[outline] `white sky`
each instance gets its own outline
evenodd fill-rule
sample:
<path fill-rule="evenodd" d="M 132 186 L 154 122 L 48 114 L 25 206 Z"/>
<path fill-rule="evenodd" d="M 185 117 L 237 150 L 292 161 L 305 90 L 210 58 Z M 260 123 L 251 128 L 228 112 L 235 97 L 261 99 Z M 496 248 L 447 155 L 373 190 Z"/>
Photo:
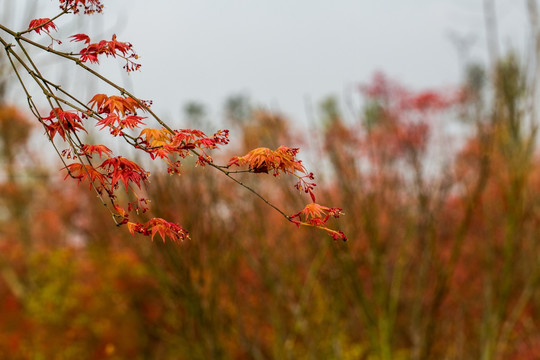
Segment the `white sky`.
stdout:
<path fill-rule="evenodd" d="M 282 111 L 297 121 L 304 122 L 306 117 L 306 96 L 315 104 L 327 95 L 343 96 L 358 84 L 369 80 L 374 71 L 379 70 L 414 88 L 447 86 L 457 83 L 461 75 L 456 48 L 450 40 L 450 33 L 474 38 L 469 57 L 484 62 L 486 51 L 482 0 L 167 0 L 104 0 L 105 15 L 95 15 L 88 20 L 93 24 L 88 32 L 102 35 L 110 39 L 111 33 L 117 33 L 120 41 L 130 41 L 141 56 L 142 71 L 130 76 L 126 87 L 133 89 L 140 98 L 154 100 L 154 109 L 167 117 L 179 119 L 182 104 L 193 99 L 208 106 L 210 118 L 219 119 L 223 103 L 227 96 L 240 93 L 248 95 L 255 103 Z M 497 6 L 501 46 L 523 49 L 528 33 L 524 0 L 497 0 Z M 0 12 L 8 1 L 18 9 L 17 16 L 7 19 L 11 26 L 18 20 L 26 26 L 30 19 L 22 19 L 20 7 L 35 3 L 43 7 L 37 17 L 52 17 L 56 12 L 58 0 L 0 0 Z M 117 71 L 107 66 L 105 71 Z"/>

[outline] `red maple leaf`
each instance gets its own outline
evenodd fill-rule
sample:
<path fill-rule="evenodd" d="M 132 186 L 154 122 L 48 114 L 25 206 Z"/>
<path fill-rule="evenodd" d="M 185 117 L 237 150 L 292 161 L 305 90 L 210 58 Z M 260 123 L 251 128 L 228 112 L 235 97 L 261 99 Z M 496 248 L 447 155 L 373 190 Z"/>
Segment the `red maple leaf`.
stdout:
<path fill-rule="evenodd" d="M 81 147 L 81 149 L 84 155 L 87 155 L 91 157 L 93 153 L 98 153 L 99 157 L 103 156 L 108 158 L 112 155 L 112 151 L 107 147 L 104 145 L 98 144 L 94 145 L 90 145 L 86 144 Z"/>
<path fill-rule="evenodd" d="M 74 39 L 71 41 L 84 41 L 87 47 L 83 48 L 79 53 L 81 61 L 84 62 L 98 63 L 98 55 L 102 55 L 116 57 L 120 57 L 127 61 L 124 67 L 128 72 L 140 69 L 140 64 L 134 62 L 133 59 L 138 59 L 138 55 L 134 51 L 131 43 L 117 41 L 116 35 L 113 35 L 111 41 L 102 40 L 97 43 L 90 43 L 89 37 L 84 34 L 77 34 L 71 37 Z"/>
<path fill-rule="evenodd" d="M 145 125 L 141 120 L 146 118 L 141 116 L 133 115 L 127 115 L 119 124 L 121 128 L 124 128 L 133 129 L 138 127 L 141 125 Z"/>
<path fill-rule="evenodd" d="M 190 237 L 189 236 L 188 232 L 176 223 L 169 222 L 161 218 L 153 218 L 144 224 L 139 223 L 135 222 L 127 222 L 128 229 L 132 234 L 139 233 L 146 236 L 151 236 L 152 242 L 156 234 L 159 234 L 164 242 L 167 237 L 173 241 L 176 242 L 182 241 Z"/>
<path fill-rule="evenodd" d="M 297 213 L 289 217 L 289 220 L 299 226 L 303 225 L 312 226 L 325 230 L 328 234 L 332 236 L 334 240 L 340 239 L 346 242 L 347 238 L 342 231 L 333 230 L 327 227 L 327 223 L 331 216 L 332 217 L 337 218 L 343 214 L 342 209 L 326 207 L 316 203 L 307 204 L 304 209 Z"/>
<path fill-rule="evenodd" d="M 30 23 L 28 29 L 29 30 L 33 29 L 36 33 L 41 34 L 39 33 L 43 30 L 45 32 L 49 33 L 50 29 L 57 30 L 57 29 L 56 25 L 52 22 L 50 18 L 40 18 L 38 19 L 32 19 Z"/>
<path fill-rule="evenodd" d="M 81 119 L 77 113 L 72 111 L 64 111 L 59 108 L 55 108 L 50 112 L 50 116 L 42 118 L 51 139 L 53 139 L 57 133 L 65 140 L 66 136 L 66 132 L 75 132 L 79 130 L 87 131 L 83 128 Z"/>
<path fill-rule="evenodd" d="M 101 130 L 106 127 L 116 128 L 115 127 L 115 123 L 119 123 L 121 120 L 119 116 L 115 114 L 109 114 L 109 115 L 102 119 L 96 123 L 96 126 L 98 126 L 102 125 Z"/>
<path fill-rule="evenodd" d="M 130 182 L 135 183 L 140 189 L 141 183 L 147 180 L 149 173 L 132 161 L 120 156 L 106 159 L 99 167 L 108 171 L 108 175 L 111 179 L 111 187 L 113 188 L 117 185 L 119 181 L 122 181 L 128 193 L 130 184 Z"/>
<path fill-rule="evenodd" d="M 90 38 L 88 35 L 80 33 L 81 34 L 77 34 L 70 36 L 72 42 L 84 42 L 85 44 L 89 44 L 90 42 Z"/>
<path fill-rule="evenodd" d="M 162 237 L 164 243 L 167 236 L 170 239 L 175 242 L 181 241 L 189 237 L 188 232 L 176 223 L 169 222 L 161 218 L 153 218 L 147 222 L 144 226 L 151 234 L 151 239 L 153 240 L 155 235 L 158 234 Z"/>

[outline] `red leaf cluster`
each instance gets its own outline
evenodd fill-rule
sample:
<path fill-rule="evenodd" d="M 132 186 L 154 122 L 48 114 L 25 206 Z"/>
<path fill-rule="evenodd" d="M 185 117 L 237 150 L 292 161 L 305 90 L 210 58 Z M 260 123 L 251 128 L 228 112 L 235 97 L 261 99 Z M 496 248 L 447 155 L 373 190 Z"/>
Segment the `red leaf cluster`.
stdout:
<path fill-rule="evenodd" d="M 132 161 L 120 156 L 115 157 L 111 157 L 112 151 L 104 145 L 85 145 L 81 146 L 81 154 L 90 157 L 95 153 L 106 158 L 99 167 L 95 167 L 90 164 L 84 164 L 77 162 L 66 166 L 65 168 L 69 173 L 66 177 L 70 176 L 78 180 L 79 183 L 88 179 L 91 187 L 93 184 L 97 191 L 101 193 L 105 189 L 109 195 L 114 198 L 114 192 L 121 181 L 128 193 L 132 183 L 136 184 L 139 189 L 141 188 L 141 183 L 147 180 L 149 173 Z M 102 168 L 103 172 L 98 171 Z"/>
<path fill-rule="evenodd" d="M 56 25 L 52 22 L 50 18 L 40 18 L 38 19 L 31 20 L 31 21 L 29 25 L 28 30 L 32 30 L 39 34 L 40 34 L 42 30 L 47 33 L 49 33 L 50 29 L 57 30 L 57 29 Z"/>
<path fill-rule="evenodd" d="M 282 173 L 291 174 L 297 176 L 299 180 L 295 186 L 297 189 L 309 194 L 314 202 L 315 196 L 312 189 L 317 185 L 309 181 L 314 179 L 313 173 L 307 171 L 303 165 L 301 160 L 297 160 L 296 156 L 299 150 L 298 148 L 291 148 L 284 146 L 280 146 L 277 150 L 273 150 L 266 148 L 256 148 L 245 155 L 240 157 L 236 156 L 230 159 L 228 165 L 230 166 L 235 165 L 239 166 L 243 165 L 247 165 L 250 171 L 254 173 L 268 173 L 272 171 L 274 176 L 278 176 Z"/>
<path fill-rule="evenodd" d="M 88 103 L 87 112 L 74 103 L 83 104 L 75 96 L 59 89 L 61 85 L 55 85 L 44 79 L 40 79 L 52 85 L 60 95 L 52 94 L 47 97 L 79 111 L 64 111 L 60 106 L 52 110 L 49 116 L 40 119 L 53 143 L 57 133 L 70 147 L 58 152 L 62 158 L 75 162 L 64 167 L 70 177 L 77 179 L 78 183 L 86 181 L 98 194 L 105 206 L 109 206 L 103 198 L 107 196 L 112 205 L 111 211 L 118 225 L 128 223 L 129 213 L 147 210 L 148 201 L 135 193 L 133 184 L 140 188 L 150 174 L 136 163 L 121 156 L 114 156 L 110 148 L 100 144 L 83 144 L 75 133 L 81 130 L 86 131 L 81 119 L 95 118 L 101 131 L 106 128 L 114 136 L 122 136 L 128 144 L 149 154 L 152 159 L 161 158 L 168 164 L 168 173 L 180 173 L 181 161 L 189 155 L 195 155 L 197 165 L 204 166 L 209 164 L 231 178 L 233 173 L 270 173 L 277 176 L 283 173 L 297 176 L 296 188 L 310 195 L 311 199 L 315 202 L 313 174 L 307 171 L 297 157 L 298 149 L 281 146 L 275 150 L 264 148 L 254 149 L 244 156 L 232 158 L 227 166 L 215 165 L 209 151 L 229 143 L 229 130 L 220 130 L 212 135 L 207 135 L 203 131 L 191 129 L 172 129 L 150 111 L 151 116 L 164 128 L 160 129 L 144 128 L 137 136 L 127 132 L 143 126 L 145 117 L 137 115 L 138 110 L 147 111 L 151 103 L 136 99 L 125 90 L 89 69 L 81 63 L 99 63 L 103 56 L 124 59 L 126 72 L 138 70 L 141 65 L 135 62 L 138 58 L 131 43 L 118 41 L 115 34 L 110 40 L 92 41 L 89 35 L 81 33 L 70 36 L 71 41 L 82 44 L 79 52 L 60 52 L 49 47 L 49 52 L 68 59 L 97 76 L 119 90 L 121 96 L 94 95 Z M 184 230 L 176 224 L 160 219 L 152 219 L 143 225 L 131 222 L 130 231 L 153 236 L 159 234 L 164 239 L 166 235 L 177 240 L 187 236 Z M 89 14 L 103 12 L 102 0 L 59 0 L 62 11 L 54 20 L 65 14 Z M 61 43 L 50 35 L 51 30 L 58 30 L 51 18 L 39 18 L 31 21 L 27 31 L 44 32 L 55 42 Z M 119 205 L 117 194 L 122 183 L 127 194 L 133 194 L 138 200 L 128 202 L 127 211 Z M 305 223 L 314 226 L 323 227 L 325 220 L 319 223 L 314 217 Z M 232 165 L 247 165 L 249 170 L 229 171 Z M 103 162 L 98 165 L 93 163 L 97 158 Z M 63 99 L 64 95 L 70 97 L 70 101 Z M 279 208 L 280 213 L 290 220 Z"/>
<path fill-rule="evenodd" d="M 66 166 L 65 168 L 68 172 L 65 178 L 70 176 L 78 180 L 78 184 L 86 180 L 89 182 L 89 186 L 92 187 L 93 184 L 97 188 L 104 188 L 108 181 L 106 176 L 100 172 L 92 166 L 87 164 L 73 163 Z"/>
<path fill-rule="evenodd" d="M 142 234 L 146 236 L 151 236 L 151 239 L 154 240 L 155 235 L 159 234 L 164 242 L 167 237 L 175 242 L 179 242 L 189 238 L 188 232 L 179 225 L 175 223 L 169 222 L 161 218 L 153 218 L 144 224 L 133 222 L 127 222 L 128 230 L 133 234 L 138 233 Z"/>
<path fill-rule="evenodd" d="M 111 187 L 115 188 L 119 181 L 123 183 L 127 192 L 130 190 L 130 182 L 136 184 L 140 189 L 141 185 L 141 182 L 147 181 L 149 173 L 132 161 L 118 155 L 117 157 L 109 158 L 102 163 L 99 167 L 107 171 L 108 175 L 111 179 Z"/>
<path fill-rule="evenodd" d="M 112 154 L 112 150 L 109 149 L 109 148 L 104 145 L 100 144 L 91 145 L 87 144 L 84 144 L 81 148 L 82 153 L 87 156 L 92 157 L 92 154 L 96 153 L 101 157 L 105 157 L 109 158 Z"/>
<path fill-rule="evenodd" d="M 81 119 L 77 113 L 73 111 L 64 111 L 59 108 L 54 108 L 50 113 L 50 115 L 41 119 L 46 129 L 50 138 L 54 139 L 55 135 L 58 134 L 62 137 L 62 139 L 66 140 L 66 134 L 71 132 L 75 132 L 79 130 L 82 130 L 86 132 L 85 128 L 83 127 Z"/>
<path fill-rule="evenodd" d="M 102 55 L 122 58 L 127 61 L 123 68 L 128 72 L 140 69 L 140 64 L 133 62 L 139 57 L 132 48 L 132 44 L 127 42 L 118 42 L 115 34 L 110 41 L 102 40 L 97 43 L 91 43 L 90 37 L 85 34 L 76 34 L 71 37 L 73 42 L 84 42 L 87 46 L 79 52 L 81 62 L 99 63 L 98 56 Z"/>
<path fill-rule="evenodd" d="M 115 136 L 122 135 L 124 129 L 133 129 L 145 124 L 141 121 L 146 117 L 137 116 L 137 109 L 145 110 L 146 109 L 134 99 L 130 97 L 112 96 L 108 96 L 104 94 L 97 94 L 89 101 L 89 106 L 95 109 L 96 112 L 101 115 L 106 115 L 95 126 L 102 126 L 101 129 L 107 127 L 110 129 L 110 133 Z"/>
<path fill-rule="evenodd" d="M 96 111 L 100 114 L 107 114 L 116 113 L 123 116 L 131 114 L 136 114 L 136 109 L 144 109 L 136 100 L 130 97 L 112 96 L 108 96 L 104 94 L 96 94 L 89 102 L 90 107 L 96 107 Z"/>
<path fill-rule="evenodd" d="M 184 158 L 190 154 L 192 150 L 197 150 L 202 153 L 198 158 L 197 163 L 202 166 L 213 161 L 211 156 L 206 153 L 206 150 L 215 149 L 222 145 L 228 144 L 229 140 L 229 130 L 219 130 L 211 136 L 207 136 L 204 132 L 194 129 L 179 129 L 172 132 L 165 128 L 160 129 L 144 128 L 136 140 L 139 147 L 149 153 L 152 159 L 159 158 L 163 159 L 169 164 L 168 173 L 178 173 L 181 164 L 177 161 L 174 161 L 174 157 Z"/>
<path fill-rule="evenodd" d="M 311 203 L 306 205 L 304 209 L 297 213 L 290 216 L 290 221 L 291 221 L 299 226 L 308 224 L 308 225 L 323 229 L 336 240 L 339 239 L 344 241 L 348 240 L 342 231 L 336 231 L 328 228 L 327 225 L 328 220 L 332 217 L 337 218 L 343 213 L 341 208 L 332 208 L 320 205 L 316 203 Z"/>

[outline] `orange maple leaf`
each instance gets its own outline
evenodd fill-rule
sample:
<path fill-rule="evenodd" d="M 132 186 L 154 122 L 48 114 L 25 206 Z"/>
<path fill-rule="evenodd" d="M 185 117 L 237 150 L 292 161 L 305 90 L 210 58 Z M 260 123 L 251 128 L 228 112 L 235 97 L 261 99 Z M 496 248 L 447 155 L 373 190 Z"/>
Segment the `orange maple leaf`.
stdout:
<path fill-rule="evenodd" d="M 165 129 L 144 128 L 141 132 L 138 138 L 142 140 L 150 147 L 155 148 L 163 146 L 171 142 L 171 134 Z"/>
<path fill-rule="evenodd" d="M 88 104 L 91 108 L 95 107 L 97 112 L 101 114 L 109 114 L 114 113 L 124 116 L 132 114 L 136 114 L 136 109 L 144 109 L 136 100 L 130 97 L 114 96 L 108 96 L 104 94 L 96 94 L 91 99 Z"/>
<path fill-rule="evenodd" d="M 289 148 L 285 146 L 281 146 L 274 151 L 268 148 L 256 148 L 245 155 L 241 157 L 234 157 L 229 161 L 229 165 L 248 165 L 251 171 L 258 173 L 267 173 L 272 170 L 274 171 L 274 175 L 278 175 L 280 171 L 284 173 L 291 173 L 300 172 L 306 174 L 308 174 L 301 161 L 296 159 L 296 155 L 298 152 L 298 148 Z"/>
<path fill-rule="evenodd" d="M 87 164 L 74 163 L 67 165 L 64 169 L 68 170 L 68 173 L 64 179 L 70 176 L 78 180 L 78 184 L 86 180 L 89 180 L 89 185 L 91 188 L 93 183 L 98 189 L 104 188 L 107 183 L 107 179 L 105 175 L 100 172 L 92 166 Z"/>
<path fill-rule="evenodd" d="M 326 207 L 316 203 L 311 203 L 306 205 L 304 209 L 297 213 L 289 217 L 289 220 L 299 226 L 304 225 L 316 227 L 324 230 L 336 240 L 340 239 L 346 242 L 347 238 L 342 231 L 333 230 L 327 227 L 327 223 L 331 216 L 332 217 L 337 218 L 343 214 L 342 209 Z"/>
<path fill-rule="evenodd" d="M 161 218 L 153 218 L 144 224 L 133 222 L 127 222 L 128 229 L 132 234 L 137 233 L 142 234 L 146 236 L 151 236 L 152 242 L 156 234 L 159 234 L 164 242 L 168 238 L 175 242 L 182 241 L 190 237 L 189 236 L 188 232 L 179 225 L 175 223 L 169 222 Z"/>

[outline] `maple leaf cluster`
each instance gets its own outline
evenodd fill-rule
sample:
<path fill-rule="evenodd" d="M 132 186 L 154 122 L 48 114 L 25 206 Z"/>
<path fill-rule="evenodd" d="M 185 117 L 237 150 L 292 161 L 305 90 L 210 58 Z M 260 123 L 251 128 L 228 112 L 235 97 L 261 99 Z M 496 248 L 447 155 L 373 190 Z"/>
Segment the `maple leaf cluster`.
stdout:
<path fill-rule="evenodd" d="M 166 162 L 169 174 L 180 174 L 183 159 L 189 156 L 196 156 L 196 165 L 213 167 L 234 180 L 240 185 L 262 197 L 255 191 L 234 178 L 233 174 L 245 172 L 257 173 L 287 174 L 295 176 L 298 180 L 294 187 L 311 196 L 312 204 L 296 215 L 289 216 L 268 202 L 271 206 L 297 225 L 313 226 L 327 231 L 335 238 L 346 239 L 342 233 L 328 229 L 326 223 L 331 216 L 337 217 L 339 210 L 316 204 L 313 190 L 315 186 L 313 173 L 307 171 L 297 156 L 299 149 L 283 146 L 273 150 L 266 148 L 257 148 L 242 156 L 233 157 L 226 166 L 216 165 L 209 152 L 229 143 L 229 130 L 220 130 L 209 136 L 198 129 L 172 129 L 149 109 L 151 102 L 138 99 L 106 78 L 96 75 L 118 90 L 120 95 L 95 94 L 87 104 L 45 79 L 34 79 L 45 82 L 43 88 L 49 102 L 55 104 L 47 117 L 38 116 L 49 138 L 54 146 L 58 137 L 70 146 L 66 150 L 57 150 L 63 160 L 72 160 L 71 164 L 64 162 L 67 175 L 81 183 L 88 183 L 108 208 L 118 225 L 127 224 L 130 232 L 153 237 L 158 233 L 164 240 L 167 236 L 177 242 L 188 237 L 187 232 L 177 224 L 158 218 L 151 219 L 144 223 L 129 220 L 131 212 L 144 213 L 148 210 L 149 200 L 137 193 L 148 180 L 150 173 L 133 161 L 121 156 L 115 156 L 109 148 L 101 144 L 84 144 L 76 133 L 86 131 L 84 122 L 93 118 L 99 130 L 107 130 L 110 135 L 123 138 L 129 145 L 148 154 L 152 160 L 160 159 Z M 58 30 L 53 21 L 66 14 L 89 14 L 102 12 L 104 6 L 100 0 L 59 0 L 62 13 L 52 18 L 39 18 L 31 21 L 27 30 L 19 34 L 34 32 L 40 35 L 47 34 L 53 41 L 47 48 L 28 40 L 30 44 L 71 61 L 85 70 L 97 74 L 82 63 L 98 64 L 103 56 L 125 59 L 124 69 L 128 72 L 140 69 L 140 64 L 135 62 L 138 58 L 131 43 L 118 41 L 115 34 L 110 40 L 92 41 L 88 34 L 80 33 L 69 36 L 72 42 L 81 43 L 85 46 L 77 52 L 62 52 L 52 48 L 53 42 L 62 43 L 50 35 L 51 30 Z M 135 201 L 127 201 L 127 208 L 120 205 L 124 198 L 117 195 L 118 189 L 123 186 L 128 196 L 135 197 Z M 149 116 L 161 124 L 161 128 L 143 127 Z M 231 171 L 231 166 L 247 166 L 248 170 Z M 430 98 L 420 99 L 422 104 L 430 103 Z M 108 197 L 112 206 L 107 205 L 103 197 Z M 137 112 L 146 112 L 148 116 L 140 116 Z"/>
<path fill-rule="evenodd" d="M 151 236 L 152 240 L 157 233 L 165 240 L 167 237 L 174 241 L 180 241 L 189 237 L 188 232 L 179 225 L 160 218 L 153 218 L 144 224 L 129 221 L 130 217 L 129 213 L 133 211 L 145 213 L 148 209 L 148 200 L 139 196 L 133 191 L 138 201 L 128 203 L 127 210 L 117 203 L 115 192 L 121 182 L 128 193 L 132 189 L 131 184 L 135 184 L 140 189 L 143 182 L 147 181 L 149 173 L 132 161 L 121 156 L 111 157 L 112 151 L 104 145 L 86 145 L 81 146 L 81 154 L 90 157 L 95 153 L 106 158 L 98 167 L 88 164 L 77 162 L 70 164 L 65 167 L 68 172 L 66 178 L 70 176 L 77 179 L 79 183 L 86 181 L 101 194 L 104 190 L 113 203 L 113 207 L 116 212 L 115 217 L 121 219 L 116 223 L 120 225 L 127 224 L 129 230 L 132 234 L 137 233 L 147 236 Z"/>
<path fill-rule="evenodd" d="M 33 31 L 40 35 L 41 35 L 42 30 L 51 40 L 49 47 L 52 48 L 52 46 L 55 42 L 59 44 L 63 43 L 59 40 L 54 38 L 50 33 L 51 29 L 56 31 L 57 27 L 54 23 L 50 18 L 40 18 L 31 20 L 29 25 L 26 31 Z"/>
<path fill-rule="evenodd" d="M 149 173 L 132 161 L 121 156 L 106 159 L 98 168 L 89 164 L 75 163 L 69 164 L 64 168 L 69 171 L 66 177 L 70 176 L 78 180 L 79 182 L 88 181 L 91 187 L 94 186 L 101 193 L 104 189 L 112 197 L 121 180 L 127 192 L 131 189 L 131 183 L 135 184 L 140 189 L 141 183 L 147 180 Z M 92 145 L 95 146 L 104 146 L 102 145 Z"/>
<path fill-rule="evenodd" d="M 313 203 L 306 205 L 304 209 L 290 217 L 290 220 L 298 226 L 300 226 L 307 223 L 313 226 L 324 230 L 336 240 L 340 239 L 346 242 L 347 238 L 343 232 L 330 229 L 327 225 L 328 220 L 332 217 L 339 218 L 343 213 L 341 208 L 332 208 Z"/>
<path fill-rule="evenodd" d="M 96 153 L 101 157 L 110 157 L 112 156 L 112 152 L 109 148 L 104 145 L 98 144 L 91 145 L 87 144 L 83 144 L 81 148 L 82 153 L 87 156 L 91 158 L 94 153 Z"/>
<path fill-rule="evenodd" d="M 295 159 L 299 149 L 297 148 L 290 148 L 283 146 L 281 146 L 274 151 L 263 147 L 254 149 L 244 156 L 238 157 L 234 157 L 229 161 L 229 165 L 242 165 L 247 164 L 254 173 L 267 173 L 272 170 L 275 176 L 281 173 L 294 173 L 298 171 L 305 173 L 305 169 L 299 160 Z"/>
<path fill-rule="evenodd" d="M 65 141 L 68 133 L 73 133 L 80 130 L 87 132 L 86 131 L 82 123 L 81 117 L 76 112 L 72 111 L 64 111 L 59 108 L 54 108 L 50 113 L 49 117 L 44 117 L 41 119 L 49 136 L 51 140 L 58 134 Z"/>
<path fill-rule="evenodd" d="M 70 36 L 72 42 L 82 42 L 87 46 L 79 51 L 78 55 L 81 62 L 86 64 L 86 62 L 99 64 L 99 56 L 104 55 L 108 57 L 110 56 L 114 58 L 119 57 L 127 61 L 123 67 L 127 72 L 139 70 L 141 65 L 135 62 L 139 57 L 135 52 L 131 43 L 127 42 L 121 42 L 117 40 L 117 36 L 113 33 L 111 41 L 103 40 L 95 43 L 91 43 L 91 39 L 87 34 L 79 33 L 74 35 Z M 54 42 L 61 44 L 62 42 L 54 38 L 50 34 L 50 29 L 57 30 L 57 27 L 50 18 L 38 18 L 30 21 L 27 31 L 34 31 L 41 36 L 41 31 L 49 36 L 52 40 L 50 48 Z M 89 1 L 87 4 L 85 0 L 76 0 L 74 1 L 68 1 L 69 5 L 64 5 L 70 10 L 77 13 L 81 7 L 85 9 L 85 13 L 101 12 L 102 6 L 99 1 Z"/>
<path fill-rule="evenodd" d="M 298 148 L 290 148 L 285 146 L 281 146 L 275 150 L 267 148 L 256 148 L 245 155 L 240 157 L 236 156 L 230 159 L 228 166 L 236 165 L 237 166 L 247 165 L 250 171 L 254 173 L 269 173 L 271 170 L 274 176 L 279 176 L 281 173 L 297 175 L 298 181 L 295 186 L 297 189 L 303 191 L 311 196 L 313 202 L 316 202 L 313 188 L 317 185 L 311 181 L 314 177 L 313 173 L 307 171 L 303 165 L 301 160 L 297 160 L 296 156 L 299 150 Z"/>
<path fill-rule="evenodd" d="M 121 156 L 116 156 L 118 157 L 108 158 L 99 166 L 106 171 L 108 176 L 111 180 L 110 186 L 116 190 L 118 182 L 122 181 L 127 192 L 129 192 L 131 182 L 135 184 L 140 188 L 141 186 L 141 182 L 147 181 L 149 173 L 134 162 Z"/>
<path fill-rule="evenodd" d="M 152 241 L 157 233 L 158 235 L 159 233 L 164 243 L 166 238 L 168 238 L 175 242 L 183 241 L 189 237 L 187 231 L 177 224 L 169 222 L 161 218 L 153 218 L 144 224 L 135 222 L 127 222 L 128 230 L 133 234 L 138 233 L 142 234 L 146 236 L 151 236 Z"/>
<path fill-rule="evenodd" d="M 113 35 L 111 41 L 102 40 L 96 43 L 91 43 L 90 37 L 85 34 L 76 34 L 71 36 L 72 40 L 70 41 L 79 42 L 83 42 L 87 46 L 79 51 L 81 62 L 99 63 L 98 56 L 103 55 L 115 58 L 117 56 L 127 61 L 123 68 L 128 72 L 139 70 L 141 65 L 133 61 L 134 60 L 138 59 L 138 55 L 134 51 L 131 43 L 117 41 L 116 35 Z"/>
<path fill-rule="evenodd" d="M 50 29 L 57 30 L 57 29 L 56 25 L 52 22 L 50 18 L 38 18 L 40 19 L 35 19 L 30 22 L 28 29 L 31 30 L 35 31 L 37 34 L 41 34 L 41 30 L 47 33 L 50 33 Z"/>
<path fill-rule="evenodd" d="M 105 175 L 100 172 L 95 168 L 92 165 L 79 163 L 78 162 L 67 165 L 65 168 L 68 172 L 65 178 L 70 176 L 73 178 L 78 180 L 78 184 L 84 181 L 88 181 L 90 187 L 97 185 L 99 190 L 100 186 L 102 188 L 106 185 L 108 181 Z"/>
<path fill-rule="evenodd" d="M 169 237 L 175 241 L 187 238 L 189 233 L 177 224 L 160 219 L 152 219 L 144 224 L 130 221 L 130 212 L 145 213 L 148 209 L 148 200 L 135 193 L 133 185 L 140 189 L 143 183 L 147 182 L 149 173 L 136 163 L 122 156 L 113 156 L 113 152 L 107 146 L 100 144 L 81 144 L 76 150 L 66 149 L 61 153 L 68 159 L 76 159 L 74 163 L 64 166 L 68 173 L 65 178 L 72 177 L 80 183 L 86 182 L 100 194 L 106 194 L 111 199 L 119 225 L 128 224 L 130 232 L 153 237 L 158 234 L 163 238 Z M 128 96 L 110 96 L 103 94 L 95 94 L 88 103 L 88 111 L 79 114 L 74 111 L 64 111 L 56 107 L 48 117 L 42 119 L 52 140 L 58 133 L 64 141 L 69 139 L 69 134 L 79 130 L 85 130 L 81 119 L 93 117 L 98 119 L 96 126 L 102 130 L 107 128 L 112 136 L 127 136 L 124 130 L 132 130 L 144 124 L 142 121 L 143 117 L 137 115 L 138 110 L 146 111 L 149 103 L 140 101 Z M 186 157 L 195 149 L 201 151 L 198 161 L 202 166 L 213 161 L 205 151 L 228 143 L 228 130 L 221 130 L 209 137 L 199 130 L 188 129 L 170 130 L 164 128 L 160 130 L 145 128 L 134 140 L 134 146 L 149 153 L 153 160 L 158 157 L 168 160 L 171 168 L 169 172 L 175 172 L 180 165 L 180 161 L 173 161 L 175 156 Z M 119 204 L 116 192 L 121 184 L 129 195 L 130 191 L 138 200 L 128 203 L 127 210 Z M 95 166 L 89 160 L 102 159 L 101 164 Z"/>
<path fill-rule="evenodd" d="M 307 171 L 301 160 L 297 160 L 298 148 L 290 148 L 285 146 L 281 146 L 275 150 L 267 148 L 257 148 L 242 156 L 236 156 L 231 158 L 228 166 L 241 166 L 246 165 L 251 173 L 267 173 L 271 172 L 275 176 L 282 174 L 291 174 L 297 177 L 299 181 L 294 185 L 297 189 L 305 192 L 311 197 L 312 203 L 306 205 L 304 209 L 294 215 L 288 216 L 288 220 L 294 223 L 298 226 L 304 225 L 311 226 L 324 230 L 336 240 L 340 239 L 346 242 L 347 238 L 343 232 L 330 229 L 327 224 L 328 220 L 332 217 L 337 218 L 343 214 L 341 208 L 330 208 L 316 203 L 316 198 L 313 190 L 316 185 L 313 181 L 314 177 L 313 173 Z"/>
<path fill-rule="evenodd" d="M 102 126 L 101 129 L 109 128 L 110 133 L 114 136 L 124 135 L 124 129 L 134 129 L 145 124 L 141 121 L 146 118 L 137 115 L 137 109 L 145 110 L 146 108 L 134 99 L 130 97 L 114 96 L 108 96 L 104 94 L 97 94 L 90 100 L 89 104 L 90 108 L 95 108 L 95 113 L 102 116 L 96 126 Z"/>
<path fill-rule="evenodd" d="M 213 159 L 207 152 L 207 150 L 216 149 L 221 145 L 226 145 L 229 141 L 229 130 L 219 130 L 211 136 L 207 136 L 204 132 L 194 129 L 184 129 L 170 130 L 165 128 L 159 129 L 145 128 L 141 132 L 137 139 L 137 146 L 145 151 L 150 155 L 152 159 L 160 158 L 166 161 L 168 165 L 168 172 L 172 174 L 178 174 L 180 171 L 181 163 L 177 158 L 184 158 L 193 153 L 194 150 L 198 151 L 197 165 L 203 166 L 208 163 L 212 163 Z"/>

